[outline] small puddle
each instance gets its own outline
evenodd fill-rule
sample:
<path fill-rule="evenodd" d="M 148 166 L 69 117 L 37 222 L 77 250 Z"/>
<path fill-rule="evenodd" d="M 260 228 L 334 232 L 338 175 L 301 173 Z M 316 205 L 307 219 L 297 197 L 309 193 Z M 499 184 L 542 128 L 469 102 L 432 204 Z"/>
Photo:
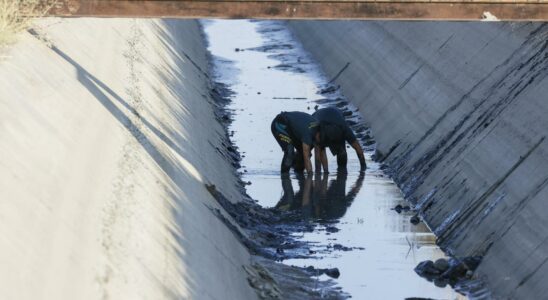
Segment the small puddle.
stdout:
<path fill-rule="evenodd" d="M 310 177 L 299 176 L 281 177 L 279 168 L 282 152 L 270 132 L 271 121 L 281 111 L 303 111 L 312 113 L 315 106 L 336 105 L 342 109 L 355 112 L 355 108 L 347 104 L 337 91 L 319 94 L 329 80 L 310 59 L 280 21 L 210 20 L 203 22 L 209 42 L 209 50 L 213 56 L 216 80 L 227 85 L 233 93 L 229 107 L 234 119 L 229 129 L 232 140 L 242 155 L 240 172 L 244 181 L 249 183 L 247 193 L 263 207 L 276 207 L 281 210 L 296 210 L 314 230 L 297 234 L 296 238 L 312 245 L 309 259 L 289 259 L 281 262 L 290 265 L 340 269 L 340 275 L 335 282 L 355 299 L 401 299 L 414 297 L 444 299 L 463 298 L 449 287 L 439 288 L 417 275 L 413 269 L 422 261 L 446 257 L 435 244 L 435 237 L 423 223 L 416 226 L 410 223 L 411 212 L 396 213 L 393 208 L 398 205 L 407 205 L 397 187 L 370 158 L 374 145 L 367 146 L 368 169 L 365 175 L 359 174 L 359 163 L 353 152 L 349 150 L 348 174 L 317 175 Z M 359 136 L 367 135 L 367 130 L 360 123 L 359 117 L 353 114 L 354 129 L 360 131 Z M 336 170 L 335 160 L 330 156 L 330 170 Z M 328 279 L 327 275 L 321 275 L 320 279 Z"/>

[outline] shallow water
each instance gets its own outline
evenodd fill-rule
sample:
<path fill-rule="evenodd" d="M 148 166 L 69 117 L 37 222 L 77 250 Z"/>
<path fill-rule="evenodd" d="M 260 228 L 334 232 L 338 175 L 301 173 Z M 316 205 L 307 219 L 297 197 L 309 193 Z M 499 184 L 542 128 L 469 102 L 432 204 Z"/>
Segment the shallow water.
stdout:
<path fill-rule="evenodd" d="M 297 110 L 312 113 L 317 103 L 342 103 L 334 100 L 343 96 L 337 92 L 320 96 L 319 91 L 328 81 L 280 21 L 215 20 L 203 22 L 209 42 L 209 49 L 214 57 L 214 66 L 217 81 L 227 84 L 234 93 L 229 107 L 234 113 L 234 119 L 229 130 L 233 132 L 232 139 L 242 155 L 242 178 L 249 183 L 247 193 L 265 207 L 277 207 L 284 210 L 298 210 L 307 221 L 314 227 L 314 231 L 300 234 L 297 239 L 313 243 L 311 259 L 298 259 L 284 260 L 285 264 L 304 266 L 312 265 L 318 268 L 339 268 L 341 276 L 335 281 L 355 299 L 400 299 L 411 297 L 453 299 L 461 297 L 449 287 L 439 289 L 414 273 L 413 268 L 423 260 L 445 257 L 435 244 L 435 237 L 422 223 L 416 226 L 409 223 L 410 213 L 397 214 L 392 208 L 398 204 L 406 205 L 397 186 L 379 170 L 379 166 L 370 160 L 371 151 L 367 152 L 368 169 L 364 176 L 359 173 L 359 163 L 352 149 L 348 149 L 348 174 L 338 174 L 334 172 L 328 175 L 281 177 L 279 169 L 282 152 L 270 132 L 270 123 L 279 112 Z M 336 160 L 329 155 L 330 170 L 336 170 Z M 354 107 L 348 105 L 347 110 L 355 111 Z"/>

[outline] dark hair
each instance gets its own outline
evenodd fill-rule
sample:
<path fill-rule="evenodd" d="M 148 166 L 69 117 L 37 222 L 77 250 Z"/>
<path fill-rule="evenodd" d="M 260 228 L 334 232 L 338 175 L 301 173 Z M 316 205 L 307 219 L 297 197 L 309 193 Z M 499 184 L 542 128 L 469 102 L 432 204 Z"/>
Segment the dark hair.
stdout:
<path fill-rule="evenodd" d="M 342 129 L 340 125 L 330 123 L 322 122 L 320 124 L 320 145 L 324 147 L 327 146 L 335 144 L 342 142 L 341 141 L 339 137 L 342 137 Z"/>

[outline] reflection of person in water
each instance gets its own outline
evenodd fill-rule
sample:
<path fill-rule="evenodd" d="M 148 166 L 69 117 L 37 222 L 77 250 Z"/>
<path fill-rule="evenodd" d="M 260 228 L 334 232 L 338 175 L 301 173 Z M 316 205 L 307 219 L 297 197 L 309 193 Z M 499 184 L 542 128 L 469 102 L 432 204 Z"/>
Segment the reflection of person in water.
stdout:
<path fill-rule="evenodd" d="M 347 209 L 359 192 L 362 186 L 365 174 L 361 173 L 348 193 L 346 193 L 346 186 L 347 176 L 346 172 L 339 172 L 335 178 L 328 182 L 329 178 L 327 174 L 316 174 L 314 181 L 312 176 L 297 175 L 297 179 L 299 186 L 299 191 L 295 194 L 289 174 L 285 174 L 281 176 L 282 181 L 283 195 L 275 208 L 283 210 L 301 210 L 304 219 L 314 218 L 324 221 L 335 220 L 343 217 Z"/>
<path fill-rule="evenodd" d="M 306 213 L 310 207 L 310 194 L 312 191 L 312 176 L 310 175 L 305 177 L 303 174 L 296 174 L 299 187 L 299 190 L 295 194 L 290 176 L 286 173 L 282 173 L 281 177 L 282 181 L 283 194 L 279 202 L 275 207 L 281 210 L 287 211 L 303 209 L 303 212 Z"/>

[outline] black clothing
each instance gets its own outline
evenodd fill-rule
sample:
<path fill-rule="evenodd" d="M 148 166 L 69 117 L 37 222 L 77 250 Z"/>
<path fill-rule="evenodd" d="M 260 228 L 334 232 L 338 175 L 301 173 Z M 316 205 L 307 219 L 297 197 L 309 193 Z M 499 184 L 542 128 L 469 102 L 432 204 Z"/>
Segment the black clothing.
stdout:
<path fill-rule="evenodd" d="M 302 145 L 303 143 L 311 146 L 312 149 L 314 142 L 314 136 L 318 129 L 319 124 L 316 119 L 307 113 L 299 112 L 282 112 L 276 116 L 271 125 L 271 129 L 272 133 L 284 151 L 286 150 L 288 144 L 292 144 L 297 150 L 302 150 Z"/>
<path fill-rule="evenodd" d="M 338 153 L 337 156 L 337 160 L 338 172 L 345 172 L 346 170 L 347 160 L 348 162 L 347 153 L 345 149 L 343 151 Z"/>
<path fill-rule="evenodd" d="M 303 172 L 304 168 L 304 161 L 302 152 L 294 149 L 293 145 L 290 144 L 289 143 L 285 149 L 281 164 L 281 172 L 284 173 L 288 172 L 292 166 L 296 172 Z"/>
<path fill-rule="evenodd" d="M 281 172 L 283 173 L 288 172 L 291 167 L 294 167 L 296 172 L 302 172 L 304 168 L 304 163 L 302 146 L 303 142 L 313 148 L 314 142 L 314 136 L 318 129 L 319 123 L 309 114 L 301 112 L 282 112 L 276 116 L 271 125 L 271 130 L 274 137 L 284 152 L 284 154 L 281 165 Z M 294 153 L 294 149 L 296 149 L 296 153 Z"/>
<path fill-rule="evenodd" d="M 316 111 L 312 116 L 316 118 L 320 123 L 320 145 L 324 147 L 329 147 L 333 155 L 336 155 L 343 152 L 346 152 L 345 147 L 345 141 L 351 144 L 356 140 L 355 135 L 346 122 L 341 112 L 335 108 L 324 108 Z"/>

